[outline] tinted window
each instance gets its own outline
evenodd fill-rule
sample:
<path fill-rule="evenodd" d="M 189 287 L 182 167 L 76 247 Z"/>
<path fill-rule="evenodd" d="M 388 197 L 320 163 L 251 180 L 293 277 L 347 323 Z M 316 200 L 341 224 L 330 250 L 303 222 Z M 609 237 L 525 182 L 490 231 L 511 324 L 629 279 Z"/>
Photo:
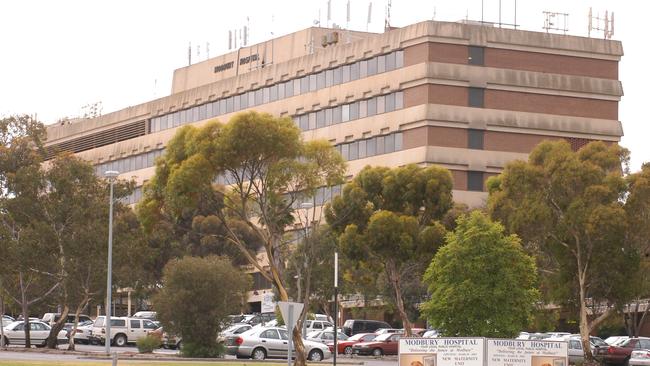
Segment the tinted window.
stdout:
<path fill-rule="evenodd" d="M 484 130 L 468 129 L 468 148 L 473 149 L 481 149 L 481 151 L 484 147 Z"/>
<path fill-rule="evenodd" d="M 265 331 L 260 335 L 261 338 L 274 339 L 280 339 L 280 338 L 277 331 L 274 329 L 270 329 Z"/>
<path fill-rule="evenodd" d="M 139 320 L 130 320 L 130 327 L 133 328 L 141 328 L 141 321 Z"/>
<path fill-rule="evenodd" d="M 321 329 L 323 328 L 322 323 L 318 322 L 314 322 L 313 327 L 313 329 Z"/>
<path fill-rule="evenodd" d="M 483 191 L 483 172 L 475 171 L 468 171 L 467 174 L 467 186 L 469 191 Z"/>
<path fill-rule="evenodd" d="M 143 320 L 143 328 L 148 329 L 156 329 L 158 328 L 155 323 L 149 320 Z"/>
<path fill-rule="evenodd" d="M 279 330 L 281 338 L 281 339 L 286 340 L 288 339 L 288 332 L 285 330 Z"/>
<path fill-rule="evenodd" d="M 468 62 L 471 65 L 484 65 L 484 47 L 473 46 L 469 46 L 468 49 L 469 53 Z"/>
<path fill-rule="evenodd" d="M 481 88 L 470 87 L 469 89 L 468 98 L 468 105 L 471 107 L 477 107 L 482 108 L 484 105 L 484 90 L 485 89 Z"/>
<path fill-rule="evenodd" d="M 111 326 L 120 327 L 125 327 L 126 325 L 126 321 L 123 319 L 111 319 Z"/>

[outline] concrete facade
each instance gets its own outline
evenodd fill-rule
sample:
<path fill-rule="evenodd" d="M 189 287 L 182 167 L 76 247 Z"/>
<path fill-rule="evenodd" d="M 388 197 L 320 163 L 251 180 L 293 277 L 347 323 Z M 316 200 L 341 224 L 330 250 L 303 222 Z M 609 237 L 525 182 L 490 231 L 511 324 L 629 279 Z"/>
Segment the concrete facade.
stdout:
<path fill-rule="evenodd" d="M 487 197 L 483 183 L 488 177 L 499 173 L 509 160 L 526 159 L 533 146 L 545 139 L 565 139 L 577 148 L 593 140 L 617 143 L 623 134 L 618 115 L 618 103 L 624 91 L 618 77 L 618 63 L 623 54 L 622 45 L 617 41 L 505 29 L 457 23 L 427 21 L 378 34 L 319 28 L 311 28 L 251 46 L 174 71 L 171 95 L 94 118 L 69 124 L 49 126 L 47 144 L 51 152 L 70 150 L 95 164 L 99 173 L 109 169 L 121 171 L 124 178 L 134 177 L 140 186 L 154 175 L 153 161 L 180 126 L 190 123 L 199 124 L 215 118 L 225 122 L 235 113 L 250 109 L 293 118 L 301 128 L 305 139 L 324 138 L 334 144 L 349 162 L 348 172 L 351 177 L 366 165 L 400 166 L 411 163 L 423 165 L 438 164 L 451 170 L 454 180 L 454 198 L 471 206 L 482 205 Z M 137 190 L 131 202 L 136 202 L 142 192 Z"/>

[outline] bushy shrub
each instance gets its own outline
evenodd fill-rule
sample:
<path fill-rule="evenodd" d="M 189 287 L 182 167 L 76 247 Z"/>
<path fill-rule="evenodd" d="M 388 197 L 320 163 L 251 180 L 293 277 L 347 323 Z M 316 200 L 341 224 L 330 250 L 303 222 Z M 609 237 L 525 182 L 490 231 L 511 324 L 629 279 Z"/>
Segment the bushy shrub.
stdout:
<path fill-rule="evenodd" d="M 225 353 L 225 346 L 221 343 L 214 345 L 210 346 L 206 346 L 201 344 L 196 344 L 192 343 L 184 342 L 182 348 L 180 352 L 183 357 L 198 358 L 218 358 L 222 357 Z"/>
<path fill-rule="evenodd" d="M 161 339 L 159 335 L 151 334 L 141 338 L 136 341 L 136 345 L 140 353 L 152 353 L 153 351 L 161 346 Z"/>

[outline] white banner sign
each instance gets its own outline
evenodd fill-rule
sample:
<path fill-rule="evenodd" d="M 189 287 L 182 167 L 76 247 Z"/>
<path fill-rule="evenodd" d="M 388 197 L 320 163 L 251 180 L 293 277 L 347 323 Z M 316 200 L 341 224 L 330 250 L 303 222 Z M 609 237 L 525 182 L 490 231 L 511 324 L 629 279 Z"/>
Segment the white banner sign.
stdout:
<path fill-rule="evenodd" d="M 491 366 L 568 366 L 568 342 L 560 341 L 526 340 L 487 339 L 487 363 Z"/>
<path fill-rule="evenodd" d="M 399 366 L 483 366 L 484 362 L 484 350 L 485 340 L 482 338 L 402 338 L 399 342 Z"/>

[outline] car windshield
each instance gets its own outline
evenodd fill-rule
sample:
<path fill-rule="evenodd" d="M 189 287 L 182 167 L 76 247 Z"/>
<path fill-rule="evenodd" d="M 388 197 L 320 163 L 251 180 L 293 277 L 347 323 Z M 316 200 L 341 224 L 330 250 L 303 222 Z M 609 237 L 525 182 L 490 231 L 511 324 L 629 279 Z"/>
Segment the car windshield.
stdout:
<path fill-rule="evenodd" d="M 95 320 L 94 325 L 96 327 L 100 327 L 104 326 L 104 317 L 99 317 Z"/>
<path fill-rule="evenodd" d="M 374 337 L 374 341 L 379 341 L 379 342 L 387 340 L 392 336 L 394 335 L 390 333 L 387 333 L 385 334 L 378 335 L 375 339 Z"/>
<path fill-rule="evenodd" d="M 320 331 L 313 331 L 309 332 L 306 336 L 308 338 L 315 338 L 322 332 Z"/>
<path fill-rule="evenodd" d="M 591 337 L 590 339 L 591 343 L 595 346 L 601 347 L 602 346 L 608 346 L 608 345 L 605 341 L 598 337 Z"/>

